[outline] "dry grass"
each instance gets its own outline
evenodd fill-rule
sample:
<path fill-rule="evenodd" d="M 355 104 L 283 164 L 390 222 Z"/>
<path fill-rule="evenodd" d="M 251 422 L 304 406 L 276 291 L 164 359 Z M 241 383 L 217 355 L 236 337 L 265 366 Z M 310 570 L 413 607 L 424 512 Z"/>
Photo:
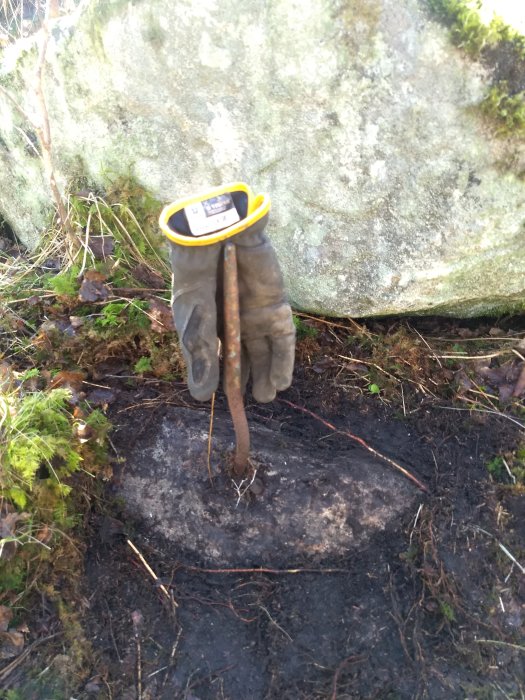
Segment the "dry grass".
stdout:
<path fill-rule="evenodd" d="M 32 0 L 0 0 L 0 48 L 21 38 L 28 36 L 36 31 L 41 27 L 47 6 L 49 6 L 50 16 L 53 17 L 72 12 L 78 4 L 78 0 Z"/>

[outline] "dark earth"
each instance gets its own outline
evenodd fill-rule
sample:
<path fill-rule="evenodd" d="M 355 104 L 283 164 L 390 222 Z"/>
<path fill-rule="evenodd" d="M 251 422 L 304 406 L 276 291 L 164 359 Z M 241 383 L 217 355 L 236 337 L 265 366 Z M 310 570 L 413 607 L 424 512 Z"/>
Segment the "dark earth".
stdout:
<path fill-rule="evenodd" d="M 203 439 L 210 416 L 210 405 L 193 403 L 183 383 L 109 375 L 102 382 L 116 394 L 109 410 L 112 446 L 118 458 L 113 479 L 91 508 L 84 525 L 85 552 L 80 611 L 83 632 L 92 649 L 90 676 L 65 695 L 44 684 L 26 698 L 110 698 L 122 700 L 203 700 L 486 699 L 525 698 L 525 573 L 523 487 L 492 479 L 486 464 L 523 444 L 524 430 L 519 420 L 502 411 L 479 412 L 453 400 L 460 378 L 439 369 L 421 374 L 421 383 L 408 379 L 403 394 L 389 394 L 348 379 L 355 366 L 342 364 L 336 325 L 300 342 L 294 384 L 270 405 L 247 404 L 256 462 L 264 452 L 260 488 L 244 493 L 237 509 L 227 453 L 232 441 L 230 419 L 222 393 L 217 394 L 210 465 L 214 481 L 210 485 Z M 299 453 L 304 454 L 304 488 L 330 494 L 357 465 L 367 471 L 355 475 L 356 482 L 389 485 L 379 500 L 391 515 L 363 532 L 363 521 L 378 504 L 373 498 L 357 499 L 350 531 L 360 534 L 349 547 L 333 546 L 316 519 L 311 519 L 311 530 L 324 546 L 310 551 L 290 539 L 286 521 L 281 519 L 273 532 L 263 529 L 252 550 L 244 550 L 243 516 L 270 511 L 272 496 L 282 513 L 286 506 L 268 474 L 273 469 L 292 478 L 288 505 L 291 524 L 305 511 L 300 489 L 292 486 L 301 480 Z M 198 540 L 193 521 L 200 517 L 190 502 L 184 514 L 166 492 L 166 465 L 152 449 L 164 426 L 177 426 L 179 444 L 170 437 L 174 468 L 194 452 L 195 483 L 185 482 L 210 504 L 209 533 Z M 417 333 L 455 336 L 458 323 L 441 319 L 416 322 Z M 408 471 L 427 492 L 357 442 L 355 437 Z M 209 542 L 225 527 L 227 549 L 215 551 Z M 424 389 L 449 377 L 450 385 L 437 397 Z M 139 474 L 144 492 L 131 498 L 127 484 Z M 154 518 L 144 517 L 158 490 L 158 507 Z M 68 645 L 57 639 L 54 653 L 67 658 Z M 223 521 L 224 508 L 237 512 L 233 522 Z M 47 657 L 35 653 L 32 662 L 36 669 Z M 514 337 L 524 336 L 519 323 Z"/>
<path fill-rule="evenodd" d="M 392 499 L 409 497 L 410 509 L 347 556 L 275 555 L 275 561 L 253 559 L 211 565 L 205 545 L 200 552 L 164 538 L 123 504 L 118 521 L 98 516 L 93 520 L 93 544 L 87 553 L 86 572 L 90 599 L 88 631 L 116 698 L 184 698 L 245 700 L 339 698 L 523 698 L 525 673 L 523 640 L 525 604 L 524 575 L 497 546 L 502 539 L 523 562 L 524 500 L 510 490 L 502 496 L 488 478 L 486 463 L 524 436 L 514 423 L 496 415 L 445 410 L 425 401 L 407 416 L 373 396 L 352 396 L 333 379 L 303 363 L 297 367 L 295 383 L 281 398 L 327 419 L 339 430 L 348 430 L 407 469 L 430 489 L 427 495 L 415 487 L 392 489 Z M 209 417 L 209 407 L 193 406 L 183 388 L 142 386 L 136 393 L 122 394 L 113 411 L 115 450 L 129 462 L 164 420 L 175 420 L 179 404 L 186 404 L 185 419 Z M 248 404 L 251 429 L 268 428 L 286 456 L 286 445 L 301 443 L 305 456 L 318 458 L 327 465 L 370 455 L 354 441 L 327 428 L 322 422 L 278 400 L 267 406 Z M 128 535 L 157 573 L 157 585 L 138 563 L 125 540 Z M 214 425 L 230 423 L 224 401 L 219 396 Z M 174 611 L 157 587 L 162 581 L 179 605 Z M 154 485 L 157 476 L 154 458 L 145 466 Z M 137 653 L 140 646 L 141 694 L 137 695 Z M 272 571 L 234 571 L 240 567 L 276 569 Z M 125 482 L 128 466 L 124 462 L 118 481 Z M 378 473 L 392 468 L 376 459 Z M 290 517 L 294 516 L 294 492 L 290 491 Z"/>

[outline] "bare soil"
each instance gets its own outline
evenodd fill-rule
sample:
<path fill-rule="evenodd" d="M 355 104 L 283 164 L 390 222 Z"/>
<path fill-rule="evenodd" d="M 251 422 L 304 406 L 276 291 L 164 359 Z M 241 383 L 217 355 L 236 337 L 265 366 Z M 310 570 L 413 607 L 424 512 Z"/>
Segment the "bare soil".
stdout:
<path fill-rule="evenodd" d="M 430 488 L 428 496 L 420 491 L 409 513 L 346 557 L 315 559 L 316 573 L 299 571 L 312 567 L 312 557 L 290 556 L 288 563 L 276 555 L 276 569 L 299 569 L 298 573 L 251 573 L 196 571 L 193 567 L 210 568 L 207 552 L 185 551 L 138 521 L 130 535 L 179 604 L 175 615 L 169 615 L 155 588 L 121 540 L 92 547 L 87 556 L 87 578 L 94 591 L 92 634 L 119 682 L 121 697 L 136 697 L 136 643 L 131 613 L 141 611 L 143 697 L 216 699 L 415 698 L 519 697 L 525 675 L 523 648 L 516 648 L 524 630 L 524 576 L 500 550 L 494 537 L 523 548 L 522 499 L 514 495 L 501 501 L 487 474 L 486 463 L 520 438 L 513 422 L 489 414 L 456 412 L 431 406 L 401 418 L 398 408 L 383 404 L 374 396 L 351 397 L 324 377 L 300 365 L 293 387 L 281 397 L 324 417 L 340 430 L 350 431 L 384 454 L 402 464 Z M 266 406 L 249 405 L 249 423 L 271 430 L 286 462 L 286 445 L 301 443 L 305 456 L 316 456 L 327 464 L 365 451 L 351 440 L 282 401 Z M 117 450 L 126 456 L 175 410 L 161 400 L 155 407 L 120 412 L 114 440 Z M 136 404 L 159 396 L 146 388 L 133 399 Z M 215 422 L 228 421 L 224 402 L 219 400 Z M 505 528 L 501 531 L 501 509 L 507 509 Z M 151 479 L 155 480 L 155 459 L 151 459 Z M 294 513 L 294 497 L 290 493 L 290 518 Z M 257 568 L 253 557 L 243 565 Z M 258 563 L 271 568 L 272 561 Z"/>
<path fill-rule="evenodd" d="M 248 404 L 248 418 L 253 429 L 264 428 L 279 447 L 285 463 L 287 446 L 301 447 L 306 457 L 331 466 L 371 455 L 343 432 L 348 431 L 408 470 L 428 488 L 428 494 L 410 485 L 409 508 L 398 508 L 400 516 L 347 552 L 314 557 L 287 549 L 264 560 L 210 561 L 209 551 L 164 537 L 158 527 L 122 500 L 122 484 L 134 456 L 165 421 L 175 420 L 182 405 L 187 421 L 209 415 L 209 409 L 193 403 L 182 384 L 139 381 L 124 389 L 122 380 L 106 380 L 118 395 L 110 410 L 113 446 L 120 459 L 114 479 L 93 507 L 85 525 L 85 565 L 81 617 L 84 633 L 92 648 L 90 675 L 70 697 L 157 700 L 323 700 L 428 698 L 432 700 L 523 698 L 525 694 L 525 575 L 525 508 L 522 488 L 494 483 L 487 470 L 487 463 L 523 443 L 523 429 L 503 414 L 450 409 L 459 406 L 417 390 L 393 401 L 342 380 L 340 351 L 329 330 L 299 344 L 295 384 L 270 405 Z M 453 334 L 457 327 L 442 320 L 418 324 L 420 333 Z M 229 421 L 224 400 L 219 394 L 215 411 L 215 425 Z M 155 581 L 129 546 L 131 540 L 154 571 Z M 60 698 L 51 687 L 27 698 Z M 154 485 L 157 477 L 154 455 L 145 467 Z M 407 491 L 392 489 L 391 499 L 406 497 Z M 386 462 L 377 461 L 378 470 L 392 469 Z M 294 495 L 290 494 L 290 517 L 294 516 Z M 305 414 L 285 401 L 314 413 Z M 166 600 L 166 590 L 179 607 Z M 318 418 L 333 424 L 335 432 Z"/>

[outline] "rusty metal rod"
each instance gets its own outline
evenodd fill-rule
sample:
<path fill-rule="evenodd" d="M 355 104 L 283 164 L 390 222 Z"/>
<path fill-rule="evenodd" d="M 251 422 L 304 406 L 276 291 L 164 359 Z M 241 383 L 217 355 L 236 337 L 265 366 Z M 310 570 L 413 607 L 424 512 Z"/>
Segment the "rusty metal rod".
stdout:
<path fill-rule="evenodd" d="M 249 456 L 250 444 L 249 430 L 243 402 L 241 382 L 241 341 L 238 282 L 236 250 L 234 243 L 226 242 L 224 250 L 224 310 L 225 342 L 224 365 L 225 390 L 236 436 L 236 449 L 234 461 L 234 469 L 236 476 L 241 477 L 245 473 Z"/>

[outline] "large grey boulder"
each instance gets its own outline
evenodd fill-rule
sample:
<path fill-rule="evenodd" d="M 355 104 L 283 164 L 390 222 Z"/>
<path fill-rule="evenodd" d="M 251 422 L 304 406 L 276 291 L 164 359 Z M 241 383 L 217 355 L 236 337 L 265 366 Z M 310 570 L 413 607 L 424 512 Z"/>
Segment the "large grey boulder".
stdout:
<path fill-rule="evenodd" d="M 162 2 L 158 0 L 83 0 L 76 13 L 54 22 L 45 82 L 57 170 L 62 186 L 80 174 L 99 184 L 107 174 L 131 173 L 160 200 L 168 201 L 208 185 L 241 179 L 270 192 L 274 203 L 270 231 L 282 262 L 292 302 L 298 308 L 337 316 L 433 312 L 473 315 L 518 304 L 525 299 L 525 182 L 517 175 L 525 170 L 524 144 L 494 138 L 477 111 L 490 75 L 450 45 L 446 30 L 429 17 L 424 0 L 320 0 L 308 3 L 272 0 L 262 3 L 247 0 Z M 2 97 L 0 101 L 0 211 L 23 241 L 34 247 L 50 213 L 50 197 L 30 142 L 33 136 L 18 111 Z M 0 80 L 30 114 L 36 111 L 31 84 L 38 34 L 4 51 Z"/>

